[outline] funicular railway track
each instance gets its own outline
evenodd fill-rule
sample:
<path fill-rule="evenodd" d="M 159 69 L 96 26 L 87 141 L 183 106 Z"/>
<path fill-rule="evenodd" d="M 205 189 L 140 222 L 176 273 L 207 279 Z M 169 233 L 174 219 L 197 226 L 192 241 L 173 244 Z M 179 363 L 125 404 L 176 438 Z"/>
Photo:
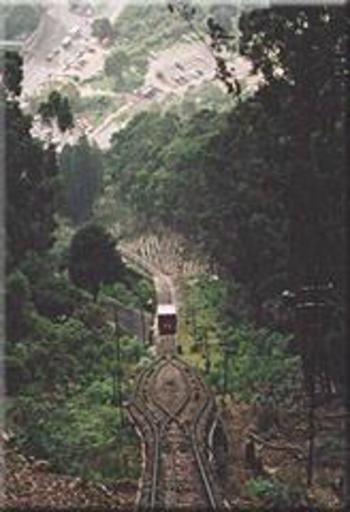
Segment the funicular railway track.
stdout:
<path fill-rule="evenodd" d="M 129 407 L 129 412 L 142 431 L 146 449 L 146 465 L 144 469 L 143 482 L 138 508 L 142 510 L 152 510 L 180 508 L 214 510 L 218 508 L 218 501 L 214 487 L 206 451 L 206 443 L 208 428 L 212 421 L 215 407 L 214 402 L 203 383 L 188 365 L 173 355 L 172 357 L 161 357 L 142 373 L 138 380 L 135 392 L 135 398 Z M 157 389 L 168 378 L 168 389 Z"/>
<path fill-rule="evenodd" d="M 221 499 L 214 481 L 209 461 L 209 433 L 212 429 L 217 415 L 214 398 L 194 369 L 178 356 L 175 336 L 162 334 L 156 329 L 155 345 L 158 358 L 142 371 L 137 378 L 133 397 L 128 406 L 129 414 L 142 440 L 144 464 L 136 506 L 138 510 L 220 510 Z M 170 277 L 157 269 L 129 250 L 123 248 L 123 255 L 148 275 L 153 277 L 158 304 L 176 304 L 175 290 Z"/>

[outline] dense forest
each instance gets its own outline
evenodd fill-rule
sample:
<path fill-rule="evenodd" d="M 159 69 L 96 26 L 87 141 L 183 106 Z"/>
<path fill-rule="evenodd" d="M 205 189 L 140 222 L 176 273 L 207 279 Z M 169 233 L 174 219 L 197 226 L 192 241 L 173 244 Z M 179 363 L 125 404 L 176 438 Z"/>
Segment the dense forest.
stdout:
<path fill-rule="evenodd" d="M 151 283 L 124 265 L 110 231 L 117 225 L 122 237 L 170 233 L 182 237 L 189 253 L 200 254 L 210 270 L 182 284 L 184 320 L 181 333 L 185 357 L 199 369 L 218 397 L 265 408 L 260 418 L 260 433 L 268 435 L 295 413 L 310 428 L 305 419 L 309 409 L 346 401 L 345 376 L 346 347 L 345 334 L 346 231 L 345 226 L 346 173 L 345 100 L 348 72 L 345 51 L 348 22 L 341 7 L 288 6 L 243 12 L 239 22 L 241 54 L 252 60 L 254 73 L 260 72 L 263 80 L 256 94 L 240 95 L 240 89 L 222 57 L 216 55 L 220 79 L 232 98 L 232 108 L 217 109 L 215 102 L 199 106 L 186 97 L 186 108 L 156 107 L 138 114 L 113 137 L 111 148 L 103 153 L 84 136 L 74 145 L 66 145 L 58 158 L 54 145 L 41 142 L 31 135 L 32 118 L 22 112 L 18 99 L 21 91 L 22 61 L 15 53 L 5 55 L 2 92 L 6 121 L 6 381 L 9 398 L 6 408 L 9 426 L 16 432 L 16 441 L 23 451 L 48 460 L 55 471 L 101 480 L 125 477 L 135 480 L 141 470 L 136 437 L 125 421 L 121 400 L 131 394 L 136 372 L 153 357 L 148 347 L 121 330 L 104 303 L 107 297 L 134 309 L 149 310 L 155 294 Z M 289 472 L 283 473 L 281 479 L 260 474 L 249 482 L 248 494 L 279 506 L 293 507 L 305 498 L 305 482 L 299 474 L 291 484 Z M 315 458 L 320 467 L 343 466 L 344 437 L 333 433 L 318 445 Z M 115 64 L 123 57 L 115 51 L 106 63 L 112 75 Z M 214 53 L 222 32 L 211 32 Z M 64 131 L 74 125 L 68 106 L 68 122 L 60 127 Z M 120 25 L 124 46 L 131 44 Z M 118 458 L 109 448 L 118 445 Z M 40 112 L 48 112 L 49 99 Z"/>
<path fill-rule="evenodd" d="M 152 230 L 161 225 L 180 233 L 203 251 L 226 278 L 242 284 L 247 292 L 251 318 L 259 324 L 276 317 L 276 308 L 281 302 L 281 292 L 287 288 L 297 294 L 302 286 L 334 284 L 334 288 L 328 297 L 327 320 L 324 316 L 319 346 L 324 352 L 322 357 L 329 362 L 328 373 L 339 387 L 344 386 L 344 373 L 341 369 L 344 356 L 342 312 L 343 308 L 345 273 L 345 169 L 344 100 L 346 71 L 343 56 L 346 26 L 340 9 L 302 11 L 277 9 L 242 18 L 242 49 L 265 74 L 265 84 L 256 95 L 241 103 L 230 113 L 219 114 L 214 110 L 204 109 L 188 120 L 172 113 L 141 113 L 132 120 L 125 129 L 115 135 L 112 148 L 107 156 L 107 166 L 116 186 L 118 200 L 127 203 L 141 230 Z M 263 48 L 270 46 L 279 50 L 278 66 L 283 66 L 283 76 L 275 77 L 269 61 L 264 58 Z M 247 45 L 253 32 L 261 33 L 261 40 L 253 47 Z M 279 37 L 272 28 L 276 25 L 286 28 Z"/>

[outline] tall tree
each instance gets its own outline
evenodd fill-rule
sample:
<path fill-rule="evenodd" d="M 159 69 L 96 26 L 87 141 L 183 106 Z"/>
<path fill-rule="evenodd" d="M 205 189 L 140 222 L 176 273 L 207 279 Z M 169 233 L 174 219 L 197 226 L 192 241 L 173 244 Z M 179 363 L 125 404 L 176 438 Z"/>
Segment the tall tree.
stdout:
<path fill-rule="evenodd" d="M 92 293 L 95 301 L 96 301 L 101 284 L 114 283 L 118 278 L 122 278 L 124 274 L 124 265 L 120 256 L 115 247 L 116 242 L 101 226 L 94 224 L 89 224 L 78 230 L 72 240 L 69 255 L 69 274 L 71 279 L 74 284 L 87 290 Z"/>
<path fill-rule="evenodd" d="M 14 96 L 19 96 L 22 90 L 23 70 L 23 60 L 20 55 L 16 52 L 9 51 L 5 53 L 2 57 L 3 61 L 3 83 L 8 93 Z"/>
<path fill-rule="evenodd" d="M 69 100 L 66 96 L 62 96 L 60 92 L 55 90 L 50 93 L 47 101 L 40 104 L 39 109 L 39 113 L 44 124 L 50 125 L 52 121 L 56 120 L 59 130 L 63 133 L 70 129 L 74 128 L 74 120 L 70 105 Z"/>
<path fill-rule="evenodd" d="M 33 138 L 30 132 L 31 128 L 31 117 L 23 114 L 14 94 L 19 94 L 21 89 L 20 79 L 21 75 L 22 60 L 18 55 L 15 59 L 13 53 L 5 53 L 5 66 L 7 79 L 3 84 L 8 87 L 5 91 L 6 97 L 5 106 L 5 145 L 6 149 L 5 160 L 6 184 L 6 260 L 9 271 L 21 261 L 29 251 L 43 252 L 53 244 L 53 231 L 56 225 L 54 217 L 56 204 L 54 200 L 57 171 L 56 155 L 53 147 L 44 148 L 41 142 Z"/>
<path fill-rule="evenodd" d="M 91 216 L 93 209 L 94 202 L 98 197 L 100 190 L 103 164 L 101 154 L 97 147 L 89 144 L 88 139 L 84 136 L 79 139 L 75 146 L 66 145 L 63 149 L 60 159 L 60 166 L 64 192 L 66 200 L 68 214 L 75 224 L 79 225 L 88 220 Z"/>
<path fill-rule="evenodd" d="M 255 69 L 263 73 L 271 93 L 265 107 L 282 113 L 281 104 L 289 104 L 285 117 L 286 156 L 293 161 L 293 170 L 290 175 L 289 198 L 290 232 L 290 280 L 296 284 L 312 279 L 320 280 L 333 277 L 341 284 L 344 265 L 344 239 L 343 235 L 345 191 L 345 116 L 346 86 L 348 75 L 346 48 L 349 20 L 341 6 L 304 6 L 300 5 L 259 10 L 244 14 L 239 22 L 242 32 L 241 51 L 253 61 Z"/>

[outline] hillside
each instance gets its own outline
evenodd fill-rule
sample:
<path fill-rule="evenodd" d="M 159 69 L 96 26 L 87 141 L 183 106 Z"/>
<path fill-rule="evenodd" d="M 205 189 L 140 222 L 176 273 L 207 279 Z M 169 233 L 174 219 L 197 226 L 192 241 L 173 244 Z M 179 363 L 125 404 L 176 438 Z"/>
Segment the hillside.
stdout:
<path fill-rule="evenodd" d="M 1 507 L 7 510 L 21 510 L 26 511 L 42 509 L 47 510 L 60 509 L 99 510 L 103 511 L 112 510 L 126 510 L 132 507 L 137 489 L 134 483 L 126 480 L 117 484 L 104 485 L 94 482 L 84 480 L 78 477 L 71 477 L 51 472 L 49 464 L 45 461 L 36 459 L 32 457 L 28 458 L 22 455 L 12 443 L 10 434 L 2 430 L 1 439 L 6 469 L 2 492 L 0 498 Z"/>
<path fill-rule="evenodd" d="M 25 113 L 21 93 L 23 59 L 16 53 L 6 53 L 1 87 L 4 99 L 6 159 L 6 395 L 2 409 L 6 418 L 3 438 L 9 469 L 6 482 L 9 504 L 24 508 L 37 503 L 48 486 L 48 507 L 62 504 L 128 507 L 135 498 L 151 509 L 200 504 L 225 504 L 236 510 L 252 507 L 263 510 L 338 509 L 349 499 L 345 468 L 346 435 L 349 419 L 346 408 L 346 243 L 345 228 L 346 170 L 344 96 L 348 75 L 345 56 L 348 22 L 339 6 L 286 6 L 245 10 L 232 16 L 239 24 L 240 56 L 233 71 L 227 52 L 226 7 L 199 13 L 198 25 L 207 31 L 206 49 L 195 41 L 188 22 L 197 11 L 130 5 L 110 23 L 70 11 L 68 23 L 77 19 L 86 32 L 60 50 L 60 66 L 53 59 L 32 76 L 31 88 L 42 72 L 65 65 L 64 56 L 77 51 L 84 38 L 94 38 L 93 60 L 103 54 L 108 72 L 83 80 L 83 64 L 78 78 L 61 88 L 57 82 L 30 106 L 41 109 L 35 119 Z M 92 114 L 93 130 L 72 127 L 79 118 Z"/>

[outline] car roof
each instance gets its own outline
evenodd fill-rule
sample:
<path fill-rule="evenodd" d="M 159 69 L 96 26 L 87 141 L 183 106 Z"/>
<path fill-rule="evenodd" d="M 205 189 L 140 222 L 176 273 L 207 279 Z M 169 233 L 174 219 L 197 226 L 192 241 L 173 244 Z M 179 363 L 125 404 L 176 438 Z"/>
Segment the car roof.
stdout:
<path fill-rule="evenodd" d="M 176 314 L 176 310 L 175 305 L 171 304 L 159 304 L 157 307 L 157 314 L 165 315 L 166 314 L 172 314 L 172 315 Z"/>

